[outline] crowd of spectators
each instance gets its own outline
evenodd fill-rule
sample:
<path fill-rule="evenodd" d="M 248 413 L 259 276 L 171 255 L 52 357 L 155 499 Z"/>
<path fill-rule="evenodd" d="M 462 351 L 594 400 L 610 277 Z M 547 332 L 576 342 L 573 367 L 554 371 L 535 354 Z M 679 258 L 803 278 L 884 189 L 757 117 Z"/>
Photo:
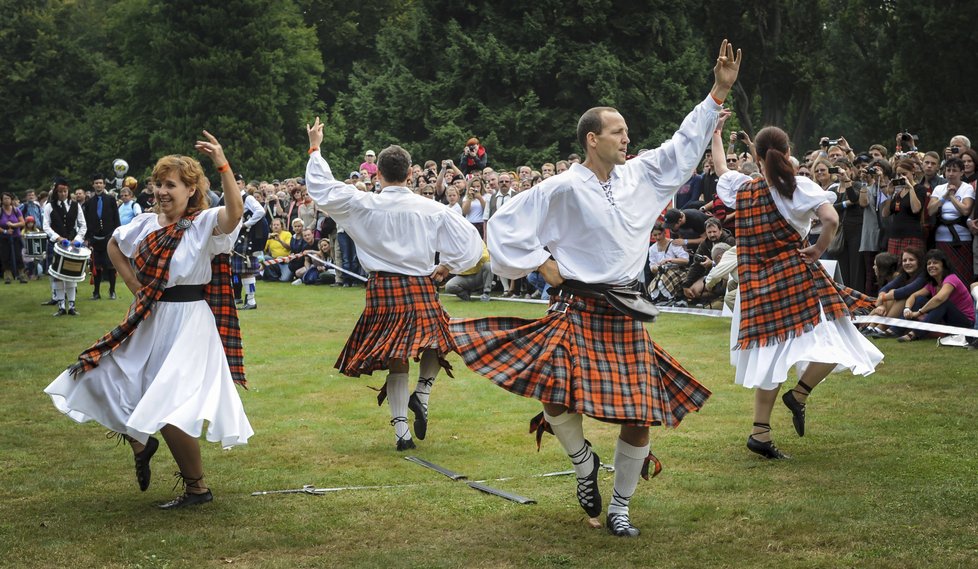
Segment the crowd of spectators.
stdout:
<path fill-rule="evenodd" d="M 810 178 L 833 195 L 841 223 L 835 239 L 823 259 L 836 261 L 843 284 L 879 298 L 875 314 L 974 326 L 974 301 L 967 311 L 961 292 L 978 295 L 974 282 L 978 267 L 978 218 L 975 201 L 978 156 L 966 136 L 954 136 L 946 146 L 924 151 L 916 136 L 903 131 L 896 136 L 893 152 L 880 143 L 863 151 L 852 148 L 843 136 L 820 139 L 817 149 L 793 152 L 797 175 Z M 680 306 L 731 306 L 736 292 L 736 211 L 726 207 L 716 194 L 718 177 L 728 169 L 759 177 L 747 133 L 736 132 L 707 152 L 697 172 L 679 189 L 673 205 L 651 231 L 647 269 L 642 277 L 654 301 Z M 239 187 L 262 205 L 269 232 L 261 258 L 261 275 L 265 281 L 361 287 L 365 273 L 358 261 L 355 242 L 307 194 L 303 177 L 248 181 L 239 176 Z M 507 200 L 581 161 L 579 155 L 541 164 L 502 168 L 491 162 L 489 150 L 474 136 L 467 140 L 456 158 L 429 159 L 413 166 L 408 184 L 411 191 L 442 203 L 469 221 L 484 236 L 486 223 Z M 488 251 L 479 265 L 451 279 L 445 291 L 463 300 L 488 299 L 493 291 L 505 297 L 547 298 L 546 284 L 533 272 L 525 279 L 509 280 L 493 276 Z M 15 234 L 38 224 L 48 192 L 27 190 L 21 202 L 14 194 L 4 194 L 4 245 L 8 250 Z M 153 191 L 147 179 L 136 196 L 130 188 L 109 189 L 119 200 L 119 217 L 122 224 L 153 207 Z M 364 192 L 380 191 L 375 152 L 367 149 L 358 168 L 344 180 Z M 18 273 L 23 252 L 19 255 L 1 254 L 0 261 L 12 277 L 36 278 L 39 271 L 28 263 L 26 272 Z M 873 325 L 866 332 L 880 336 L 908 336 L 906 332 Z M 76 201 L 90 200 L 91 191 L 80 187 L 72 195 Z M 816 241 L 821 229 L 814 220 L 810 241 Z M 8 204 L 20 214 L 20 226 L 8 213 Z M 935 264 L 935 275 L 928 273 L 928 263 Z M 713 161 L 722 153 L 722 163 Z"/>

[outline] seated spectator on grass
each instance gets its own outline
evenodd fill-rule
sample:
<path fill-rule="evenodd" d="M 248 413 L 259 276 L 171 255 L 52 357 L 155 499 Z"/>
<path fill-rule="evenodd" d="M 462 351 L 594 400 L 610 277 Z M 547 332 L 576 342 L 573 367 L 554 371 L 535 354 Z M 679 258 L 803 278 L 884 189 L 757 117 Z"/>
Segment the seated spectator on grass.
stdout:
<path fill-rule="evenodd" d="M 331 255 L 331 241 L 327 238 L 323 238 L 318 241 L 316 250 L 307 250 L 303 259 L 305 264 L 295 272 L 295 276 L 300 279 L 302 284 L 309 285 L 332 284 L 336 282 L 335 270 L 326 266 L 320 261 L 329 262 Z"/>
<path fill-rule="evenodd" d="M 714 246 L 711 255 L 714 261 L 714 265 L 704 279 L 706 289 L 714 289 L 724 287 L 725 291 L 723 298 L 724 305 L 732 312 L 739 283 L 739 276 L 737 272 L 737 251 L 735 247 L 722 242 Z"/>
<path fill-rule="evenodd" d="M 681 240 L 670 239 L 666 237 L 664 227 L 660 224 L 655 224 L 652 233 L 653 244 L 649 248 L 649 266 L 652 278 L 648 286 L 648 291 L 653 300 L 657 302 L 665 302 L 682 299 L 682 285 L 689 259 L 688 251 L 680 244 Z"/>
<path fill-rule="evenodd" d="M 460 272 L 445 283 L 445 293 L 456 295 L 461 301 L 470 301 L 472 294 L 479 294 L 481 301 L 486 302 L 490 300 L 493 278 L 488 249 L 483 243 L 483 252 L 479 261 L 474 267 Z"/>
<path fill-rule="evenodd" d="M 889 276 L 891 260 L 895 261 L 897 256 L 885 252 L 878 254 L 874 261 L 874 268 L 879 282 L 884 283 L 877 297 L 876 306 L 871 314 L 891 318 L 901 318 L 907 298 L 915 292 L 923 288 L 926 283 L 924 252 L 914 247 L 909 247 L 901 255 L 899 263 L 900 270 Z M 896 331 L 885 325 L 875 325 L 866 329 L 866 333 L 873 337 L 896 337 Z"/>
<path fill-rule="evenodd" d="M 277 218 L 273 220 L 268 239 L 266 242 L 265 253 L 267 257 L 273 259 L 287 256 L 290 252 L 290 247 L 292 238 L 292 234 L 282 229 L 282 220 Z M 276 264 L 267 266 L 264 272 L 264 280 L 276 281 L 275 280 L 284 282 L 288 280 L 288 274 L 283 277 L 282 264 Z"/>
<path fill-rule="evenodd" d="M 965 328 L 975 328 L 975 303 L 968 288 L 952 270 L 947 258 L 941 250 L 932 249 L 925 256 L 926 263 L 927 284 L 921 289 L 913 293 L 906 301 L 903 315 L 905 319 Z M 925 337 L 926 333 L 911 330 L 898 339 L 902 342 L 912 341 Z"/>
<path fill-rule="evenodd" d="M 683 291 L 687 302 L 709 302 L 716 296 L 711 289 L 705 286 L 704 277 L 714 265 L 712 253 L 714 247 L 720 243 L 725 243 L 732 247 L 735 243 L 734 237 L 727 231 L 722 228 L 720 221 L 714 218 L 708 218 L 705 223 L 705 233 L 707 238 L 698 245 L 683 282 Z"/>
<path fill-rule="evenodd" d="M 316 251 L 316 242 L 313 229 L 304 229 L 298 234 L 294 234 L 290 244 L 290 254 L 300 254 L 309 251 Z M 305 260 L 303 255 L 288 261 L 288 270 L 291 277 L 295 276 L 296 272 L 305 266 Z M 293 282 L 293 284 L 301 284 L 299 283 Z M 283 268 L 283 275 L 285 271 Z"/>
<path fill-rule="evenodd" d="M 543 277 L 538 271 L 533 271 L 526 276 L 527 283 L 536 290 L 530 294 L 530 299 L 539 299 L 547 301 L 550 299 L 548 291 L 549 285 Z"/>

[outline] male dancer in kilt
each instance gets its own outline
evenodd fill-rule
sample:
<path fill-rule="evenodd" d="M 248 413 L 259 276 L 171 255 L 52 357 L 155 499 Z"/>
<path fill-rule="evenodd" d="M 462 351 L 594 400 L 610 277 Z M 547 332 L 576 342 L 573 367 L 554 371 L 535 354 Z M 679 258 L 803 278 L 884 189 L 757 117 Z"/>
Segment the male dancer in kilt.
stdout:
<path fill-rule="evenodd" d="M 608 529 L 616 536 L 638 536 L 639 530 L 631 524 L 628 506 L 649 452 L 649 425 L 677 426 L 686 413 L 700 409 L 710 394 L 679 363 L 651 341 L 642 323 L 614 309 L 600 292 L 610 285 L 632 287 L 643 270 L 651 228 L 661 211 L 694 170 L 708 147 L 723 101 L 737 77 L 741 56 L 724 40 L 714 69 L 715 83 L 709 96 L 688 115 L 670 142 L 625 163 L 629 132 L 624 119 L 614 108 L 600 107 L 587 110 L 578 123 L 577 136 L 586 153 L 586 161 L 509 200 L 488 222 L 488 243 L 495 273 L 507 278 L 519 278 L 537 269 L 553 288 L 549 315 L 533 322 L 509 317 L 456 321 L 452 327 L 459 351 L 468 366 L 509 391 L 542 401 L 545 419 L 571 459 L 577 475 L 577 498 L 595 526 L 603 507 L 596 480 L 600 462 L 583 435 L 582 415 L 621 425 L 616 451 L 614 492 L 607 516 Z"/>
<path fill-rule="evenodd" d="M 443 280 L 451 273 L 474 267 L 482 256 L 482 242 L 473 225 L 442 204 L 415 194 L 405 186 L 411 167 L 411 156 L 401 147 L 393 145 L 380 152 L 377 162 L 381 193 L 363 192 L 334 178 L 327 163 L 319 151 L 324 126 L 317 117 L 315 124 L 307 129 L 311 148 L 305 178 L 309 193 L 354 240 L 361 265 L 371 273 L 366 290 L 366 306 L 335 365 L 343 374 L 353 377 L 383 369 L 389 370 L 385 388 L 399 451 L 416 448 L 407 424 L 407 409 L 414 413 L 415 437 L 423 440 L 426 434 L 428 402 L 432 384 L 440 368 L 451 369 L 444 356 L 456 348 L 449 331 L 448 317 L 437 299 L 435 281 Z M 419 362 L 419 378 L 413 394 L 408 392 L 409 357 Z M 436 251 L 440 253 L 440 266 L 434 263 Z"/>

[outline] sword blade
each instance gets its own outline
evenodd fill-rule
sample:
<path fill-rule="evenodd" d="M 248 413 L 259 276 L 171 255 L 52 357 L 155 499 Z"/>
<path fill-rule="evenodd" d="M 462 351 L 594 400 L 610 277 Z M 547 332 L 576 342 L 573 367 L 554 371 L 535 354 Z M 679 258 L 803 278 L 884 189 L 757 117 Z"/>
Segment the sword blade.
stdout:
<path fill-rule="evenodd" d="M 467 485 L 473 489 L 511 501 L 521 504 L 536 504 L 535 500 L 516 494 L 511 493 L 501 490 L 482 484 L 475 482 L 468 482 Z"/>
<path fill-rule="evenodd" d="M 467 476 L 455 472 L 420 458 L 412 456 L 405 456 L 404 459 L 410 461 L 440 473 L 455 481 L 467 479 Z"/>

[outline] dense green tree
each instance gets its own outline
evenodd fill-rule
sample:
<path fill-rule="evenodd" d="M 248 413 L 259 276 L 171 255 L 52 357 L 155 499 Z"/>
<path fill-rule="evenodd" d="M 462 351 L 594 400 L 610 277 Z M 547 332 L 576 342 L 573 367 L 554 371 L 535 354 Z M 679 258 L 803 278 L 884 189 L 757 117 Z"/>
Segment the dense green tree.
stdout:
<path fill-rule="evenodd" d="M 500 164 L 540 163 L 580 150 L 574 140 L 577 117 L 591 105 L 617 106 L 628 120 L 634 147 L 655 146 L 672 133 L 685 114 L 707 93 L 712 56 L 691 30 L 685 15 L 689 3 L 654 0 L 626 3 L 597 0 L 518 2 L 509 1 L 458 3 L 441 0 L 425 0 L 407 5 L 405 11 L 387 23 L 376 38 L 380 64 L 354 66 L 350 90 L 339 98 L 353 144 L 379 147 L 396 141 L 407 143 L 417 159 L 456 157 L 468 136 L 478 136 L 489 150 L 491 161 Z"/>
<path fill-rule="evenodd" d="M 112 100 L 116 110 L 109 134 L 114 135 L 116 148 L 134 164 L 147 168 L 160 155 L 171 153 L 190 153 L 202 127 L 211 131 L 225 144 L 236 171 L 249 178 L 270 177 L 301 171 L 305 136 L 302 128 L 315 99 L 322 68 L 314 31 L 303 23 L 300 12 L 291 0 L 239 0 L 217 3 L 203 3 L 192 0 L 135 0 L 117 5 L 110 13 L 118 65 L 113 78 Z"/>

